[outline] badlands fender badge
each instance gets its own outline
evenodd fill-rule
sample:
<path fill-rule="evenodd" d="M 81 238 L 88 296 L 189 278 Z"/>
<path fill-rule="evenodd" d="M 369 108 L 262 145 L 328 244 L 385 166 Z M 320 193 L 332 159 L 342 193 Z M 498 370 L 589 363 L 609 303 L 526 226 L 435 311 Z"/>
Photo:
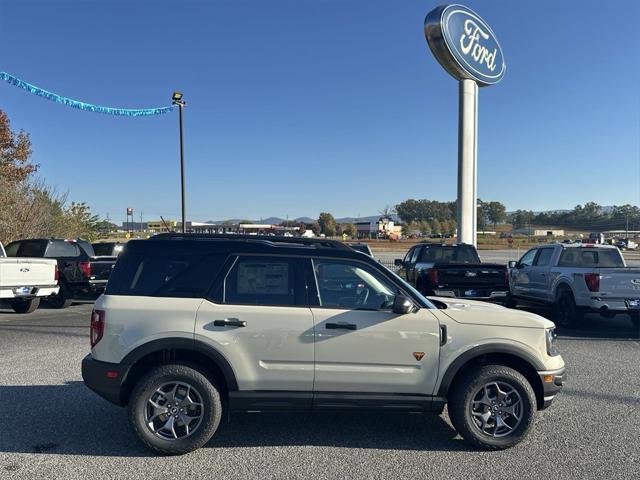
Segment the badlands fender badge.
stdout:
<path fill-rule="evenodd" d="M 413 352 L 413 355 L 416 360 L 419 361 L 425 356 L 425 353 L 423 352 Z"/>

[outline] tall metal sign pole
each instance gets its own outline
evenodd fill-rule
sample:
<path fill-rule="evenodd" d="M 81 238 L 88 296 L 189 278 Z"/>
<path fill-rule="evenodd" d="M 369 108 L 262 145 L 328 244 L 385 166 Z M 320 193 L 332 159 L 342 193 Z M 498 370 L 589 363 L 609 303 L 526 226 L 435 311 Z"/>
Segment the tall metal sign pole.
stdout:
<path fill-rule="evenodd" d="M 433 54 L 446 71 L 459 81 L 458 170 L 457 203 L 458 242 L 477 245 L 477 137 L 478 87 L 491 85 L 500 81 L 505 73 L 506 66 L 501 48 L 491 28 L 475 12 L 461 5 L 453 4 L 438 7 L 427 14 L 424 26 L 425 35 L 429 46 Z"/>

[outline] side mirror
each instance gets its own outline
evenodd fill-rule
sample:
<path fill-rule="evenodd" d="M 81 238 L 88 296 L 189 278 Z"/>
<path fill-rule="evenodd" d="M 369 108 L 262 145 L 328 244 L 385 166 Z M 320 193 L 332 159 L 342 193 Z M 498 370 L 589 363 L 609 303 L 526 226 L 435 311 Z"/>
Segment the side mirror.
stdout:
<path fill-rule="evenodd" d="M 410 299 L 402 295 L 396 295 L 394 299 L 393 305 L 392 309 L 393 313 L 402 315 L 407 314 L 411 312 L 413 308 L 413 304 Z"/>
<path fill-rule="evenodd" d="M 402 259 L 395 259 L 394 261 L 394 265 L 397 266 L 403 266 L 404 263 Z"/>
<path fill-rule="evenodd" d="M 517 267 L 518 262 L 516 261 L 509 261 L 508 264 L 508 268 L 510 268 L 512 269 Z"/>

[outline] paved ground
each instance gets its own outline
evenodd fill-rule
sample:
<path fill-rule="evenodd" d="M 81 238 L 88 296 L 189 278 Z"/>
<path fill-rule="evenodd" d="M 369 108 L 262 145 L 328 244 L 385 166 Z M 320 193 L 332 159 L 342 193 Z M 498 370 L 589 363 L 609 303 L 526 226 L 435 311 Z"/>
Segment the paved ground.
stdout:
<path fill-rule="evenodd" d="M 183 457 L 165 458 L 154 457 L 138 444 L 127 424 L 125 411 L 102 400 L 81 384 L 80 361 L 88 350 L 89 303 L 62 311 L 43 308 L 30 315 L 17 315 L 0 307 L 0 478 L 14 479 L 61 478 L 225 478 L 229 479 L 274 478 L 617 478 L 636 478 L 640 467 L 640 374 L 638 369 L 640 346 L 627 319 L 605 320 L 593 317 L 582 330 L 561 338 L 560 345 L 568 365 L 569 384 L 550 409 L 541 413 L 528 440 L 510 451 L 488 453 L 471 450 L 454 432 L 446 416 L 392 414 L 236 415 L 205 448 Z"/>

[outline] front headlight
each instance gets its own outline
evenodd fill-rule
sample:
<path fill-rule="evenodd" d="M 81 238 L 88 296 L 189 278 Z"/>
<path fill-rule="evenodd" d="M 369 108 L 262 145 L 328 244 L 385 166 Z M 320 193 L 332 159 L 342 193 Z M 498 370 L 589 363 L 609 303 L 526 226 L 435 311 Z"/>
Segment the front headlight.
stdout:
<path fill-rule="evenodd" d="M 547 354 L 550 356 L 556 356 L 560 354 L 557 344 L 557 336 L 554 328 L 550 328 L 546 330 L 545 329 Z"/>

